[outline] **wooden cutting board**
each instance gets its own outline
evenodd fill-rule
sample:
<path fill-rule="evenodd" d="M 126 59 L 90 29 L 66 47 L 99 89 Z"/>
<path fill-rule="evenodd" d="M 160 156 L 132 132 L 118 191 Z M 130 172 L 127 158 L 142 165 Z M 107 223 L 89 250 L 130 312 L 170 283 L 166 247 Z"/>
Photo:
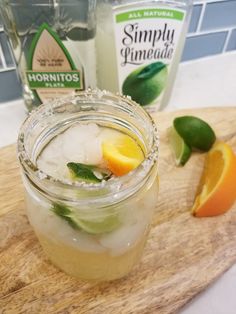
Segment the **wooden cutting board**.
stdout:
<path fill-rule="evenodd" d="M 5 314 L 12 313 L 44 313 L 80 313 L 105 314 L 114 313 L 141 314 L 146 313 L 165 314 L 178 312 L 183 305 L 205 288 L 232 265 L 236 260 L 236 205 L 226 214 L 220 217 L 199 219 L 191 216 L 189 209 L 193 203 L 194 195 L 204 161 L 204 154 L 195 153 L 184 168 L 176 168 L 168 144 L 166 130 L 176 115 L 190 114 L 198 116 L 209 122 L 214 128 L 218 137 L 231 144 L 236 152 L 236 107 L 234 108 L 190 110 L 171 113 L 160 113 L 155 117 L 159 128 L 161 141 L 159 170 L 160 174 L 160 194 L 153 222 L 153 226 L 142 260 L 128 277 L 111 283 L 98 284 L 83 282 L 69 277 L 54 267 L 46 258 L 27 220 L 23 198 L 23 193 L 15 151 L 15 146 L 9 146 L 0 150 L 0 312 Z"/>

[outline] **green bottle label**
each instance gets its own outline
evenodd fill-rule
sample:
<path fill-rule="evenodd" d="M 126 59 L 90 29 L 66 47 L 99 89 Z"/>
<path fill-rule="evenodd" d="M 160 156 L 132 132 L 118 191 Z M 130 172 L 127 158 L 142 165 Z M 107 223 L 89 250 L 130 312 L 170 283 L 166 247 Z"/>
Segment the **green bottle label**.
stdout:
<path fill-rule="evenodd" d="M 30 55 L 28 69 L 26 75 L 30 89 L 35 91 L 41 102 L 72 93 L 74 90 L 83 89 L 83 69 L 77 69 L 67 49 L 56 33 L 45 23 L 41 25 L 41 26 L 33 39 L 30 50 Z"/>
<path fill-rule="evenodd" d="M 157 7 L 143 5 L 138 8 L 135 4 L 135 7 L 127 6 L 127 9 L 117 7 L 114 9 L 113 16 L 115 38 L 119 87 L 120 92 L 125 95 L 129 95 L 134 100 L 142 106 L 160 106 L 166 87 L 168 83 L 168 78 L 177 53 L 185 17 L 185 11 L 178 9 L 172 9 L 163 6 Z"/>

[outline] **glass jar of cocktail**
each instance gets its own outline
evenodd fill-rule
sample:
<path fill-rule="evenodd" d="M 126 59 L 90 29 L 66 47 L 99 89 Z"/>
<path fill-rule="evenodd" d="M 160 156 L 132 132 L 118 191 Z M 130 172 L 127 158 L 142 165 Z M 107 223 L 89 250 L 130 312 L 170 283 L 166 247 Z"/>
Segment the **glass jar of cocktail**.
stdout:
<path fill-rule="evenodd" d="M 117 279 L 125 276 L 140 259 L 150 229 L 153 213 L 157 202 L 158 188 L 157 166 L 158 148 L 158 140 L 156 127 L 150 116 L 139 106 L 129 99 L 106 92 L 96 90 L 77 93 L 72 96 L 45 104 L 36 109 L 25 121 L 20 131 L 18 142 L 18 155 L 21 166 L 26 198 L 27 212 L 29 220 L 46 254 L 53 263 L 68 274 L 83 279 L 100 281 Z"/>

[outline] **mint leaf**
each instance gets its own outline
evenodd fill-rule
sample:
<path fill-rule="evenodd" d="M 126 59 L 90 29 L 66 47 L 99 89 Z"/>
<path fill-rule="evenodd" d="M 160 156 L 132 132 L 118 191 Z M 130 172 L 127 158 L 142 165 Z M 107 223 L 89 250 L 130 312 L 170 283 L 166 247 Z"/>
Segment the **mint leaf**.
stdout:
<path fill-rule="evenodd" d="M 76 222 L 73 217 L 73 211 L 67 207 L 63 204 L 59 203 L 53 203 L 53 207 L 52 205 L 51 209 L 54 213 L 68 222 L 71 226 L 72 227 L 76 229 L 80 229 L 80 227 Z"/>
<path fill-rule="evenodd" d="M 69 162 L 68 164 L 67 162 L 67 166 L 70 170 L 75 178 L 78 179 L 82 180 L 89 183 L 97 183 L 102 181 L 103 180 L 95 176 L 92 170 L 94 167 L 89 165 L 85 165 L 80 163 Z"/>

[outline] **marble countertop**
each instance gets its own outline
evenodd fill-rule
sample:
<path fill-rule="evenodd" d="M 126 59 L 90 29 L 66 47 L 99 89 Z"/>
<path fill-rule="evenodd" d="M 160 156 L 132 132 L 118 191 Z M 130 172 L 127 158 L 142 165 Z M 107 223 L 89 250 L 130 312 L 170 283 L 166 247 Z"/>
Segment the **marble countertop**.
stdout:
<path fill-rule="evenodd" d="M 236 52 L 230 53 L 183 63 L 179 67 L 177 77 L 171 98 L 168 106 L 165 110 L 169 111 L 186 108 L 193 108 L 217 106 L 236 106 L 236 82 L 235 78 L 236 68 Z M 181 310 L 181 314 L 236 314 L 236 264 L 216 281 L 203 292 L 196 297 Z M 26 116 L 26 111 L 22 99 L 8 103 L 0 104 L 0 147 L 14 143 L 16 141 L 19 128 Z"/>

